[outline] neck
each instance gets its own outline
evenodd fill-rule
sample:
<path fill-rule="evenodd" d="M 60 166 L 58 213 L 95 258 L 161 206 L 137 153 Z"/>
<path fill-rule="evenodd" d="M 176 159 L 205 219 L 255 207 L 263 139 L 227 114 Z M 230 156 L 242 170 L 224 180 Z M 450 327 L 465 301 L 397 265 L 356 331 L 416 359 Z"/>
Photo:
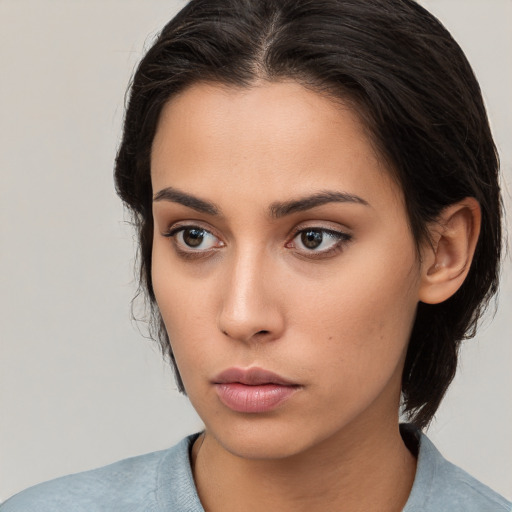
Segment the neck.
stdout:
<path fill-rule="evenodd" d="M 342 512 L 355 512 L 372 509 L 384 512 L 400 512 L 406 503 L 414 478 L 416 460 L 406 447 L 400 435 L 398 425 L 395 419 L 379 429 L 356 425 L 302 453 L 284 459 L 262 460 L 246 459 L 229 453 L 207 432 L 197 440 L 192 453 L 193 468 L 198 492 L 205 509 L 211 512 L 228 512 L 243 510 L 249 512 L 259 512 L 273 510 L 301 512 L 336 510 Z"/>

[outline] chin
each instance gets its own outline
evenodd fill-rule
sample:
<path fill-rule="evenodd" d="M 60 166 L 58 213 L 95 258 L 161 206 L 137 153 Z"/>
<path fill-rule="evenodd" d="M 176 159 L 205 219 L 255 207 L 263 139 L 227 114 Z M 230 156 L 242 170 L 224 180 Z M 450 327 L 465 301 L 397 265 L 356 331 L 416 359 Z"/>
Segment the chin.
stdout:
<path fill-rule="evenodd" d="M 272 418 L 244 418 L 243 420 L 230 422 L 228 426 L 224 425 L 219 429 L 206 427 L 207 433 L 213 437 L 226 451 L 237 457 L 254 460 L 273 460 L 289 458 L 305 451 L 316 443 L 313 435 L 300 425 L 296 428 L 289 422 L 279 422 Z"/>

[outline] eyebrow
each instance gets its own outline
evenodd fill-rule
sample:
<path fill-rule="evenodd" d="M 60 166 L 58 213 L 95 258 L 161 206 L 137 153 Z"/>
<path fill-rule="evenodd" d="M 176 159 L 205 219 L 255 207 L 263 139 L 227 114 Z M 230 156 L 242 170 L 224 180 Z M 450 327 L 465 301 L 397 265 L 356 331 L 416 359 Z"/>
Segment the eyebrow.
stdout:
<path fill-rule="evenodd" d="M 184 192 L 178 190 L 172 187 L 167 187 L 155 194 L 153 198 L 153 202 L 164 201 L 168 201 L 177 203 L 195 210 L 199 212 L 215 216 L 220 214 L 220 209 L 215 204 Z"/>
<path fill-rule="evenodd" d="M 360 204 L 366 206 L 370 206 L 368 202 L 356 195 L 334 191 L 323 191 L 312 195 L 297 199 L 284 202 L 276 202 L 272 203 L 269 209 L 272 217 L 277 219 L 291 214 L 304 211 L 330 203 L 349 203 Z M 153 202 L 166 201 L 177 203 L 205 214 L 216 216 L 221 214 L 220 208 L 213 203 L 171 187 L 166 187 L 155 194 L 153 198 Z"/>
<path fill-rule="evenodd" d="M 305 211 L 329 203 L 351 203 L 360 204 L 366 206 L 370 206 L 368 202 L 356 195 L 334 191 L 324 191 L 292 201 L 273 203 L 270 208 L 272 217 L 278 218 L 295 213 Z"/>

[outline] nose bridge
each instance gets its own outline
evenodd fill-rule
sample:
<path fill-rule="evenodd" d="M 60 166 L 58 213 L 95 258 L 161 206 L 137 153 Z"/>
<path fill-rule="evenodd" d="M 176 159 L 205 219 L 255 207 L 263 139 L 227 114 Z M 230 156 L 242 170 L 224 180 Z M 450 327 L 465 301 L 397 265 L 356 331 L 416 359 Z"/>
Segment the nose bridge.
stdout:
<path fill-rule="evenodd" d="M 283 319 L 271 288 L 270 279 L 272 263 L 263 250 L 248 249 L 244 250 L 240 249 L 234 253 L 231 262 L 227 262 L 221 308 L 219 316 L 219 329 L 225 334 L 234 339 L 242 341 L 248 341 L 258 335 L 258 338 L 274 338 L 280 335 L 283 325 Z"/>

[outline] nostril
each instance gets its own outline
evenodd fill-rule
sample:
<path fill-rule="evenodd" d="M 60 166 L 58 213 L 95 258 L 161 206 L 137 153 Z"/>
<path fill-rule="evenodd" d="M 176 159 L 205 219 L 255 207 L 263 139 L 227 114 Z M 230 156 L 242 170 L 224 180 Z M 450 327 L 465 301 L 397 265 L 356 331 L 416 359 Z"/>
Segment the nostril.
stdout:
<path fill-rule="evenodd" d="M 257 332 L 256 335 L 269 334 L 269 331 L 267 330 L 261 330 Z"/>

